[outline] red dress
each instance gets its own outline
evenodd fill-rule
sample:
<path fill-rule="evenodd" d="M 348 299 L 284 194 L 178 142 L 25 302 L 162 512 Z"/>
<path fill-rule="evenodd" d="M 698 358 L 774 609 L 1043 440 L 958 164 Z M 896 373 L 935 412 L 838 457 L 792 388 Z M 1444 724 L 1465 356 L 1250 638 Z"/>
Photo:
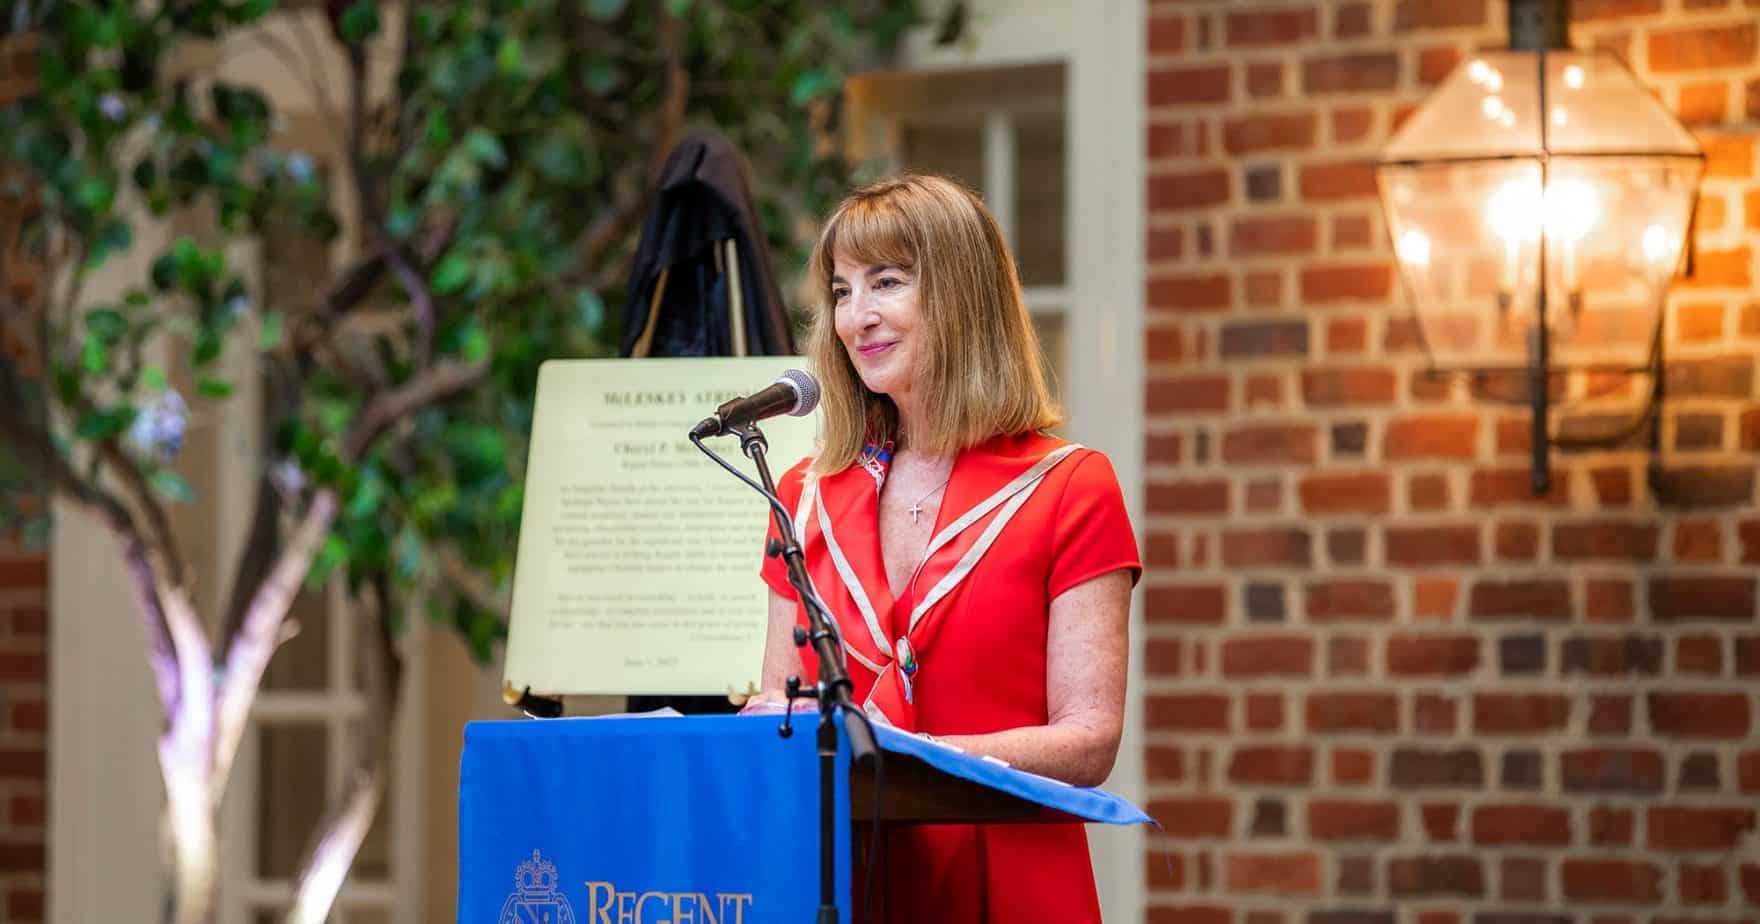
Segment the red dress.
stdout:
<path fill-rule="evenodd" d="M 902 597 L 894 601 L 885 575 L 878 530 L 878 497 L 886 462 L 874 456 L 835 475 L 808 478 L 806 459 L 788 471 L 777 485 L 780 499 L 794 513 L 813 584 L 834 615 L 843 638 L 856 700 L 900 728 L 937 735 L 975 735 L 1047 723 L 1046 658 L 1049 603 L 1063 591 L 1114 570 L 1129 569 L 1134 583 L 1141 571 L 1136 544 L 1114 471 L 1103 454 L 1039 434 L 995 438 L 956 457 L 925 560 Z M 886 922 L 986 922 L 1079 924 L 1101 920 L 1084 830 L 1079 825 L 919 826 L 889 830 L 884 858 L 885 884 L 874 898 Z M 797 600 L 780 559 L 766 559 L 761 576 L 777 593 Z M 817 675 L 816 655 L 804 648 L 805 680 Z"/>

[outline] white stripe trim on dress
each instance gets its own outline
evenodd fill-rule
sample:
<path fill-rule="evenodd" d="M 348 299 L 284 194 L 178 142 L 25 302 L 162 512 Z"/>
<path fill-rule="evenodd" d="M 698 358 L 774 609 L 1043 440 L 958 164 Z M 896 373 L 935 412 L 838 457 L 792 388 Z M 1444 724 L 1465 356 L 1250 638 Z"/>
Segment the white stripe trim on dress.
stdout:
<path fill-rule="evenodd" d="M 878 651 L 888 660 L 893 657 L 891 645 L 880 625 L 875 612 L 862 584 L 858 579 L 836 540 L 824 504 L 817 506 L 817 518 L 826 547 L 835 569 L 865 622 Z"/>
<path fill-rule="evenodd" d="M 987 507 L 994 505 L 990 501 L 1006 500 L 1006 504 L 954 567 L 913 608 L 907 630 L 912 631 L 930 608 L 942 599 L 967 577 L 990 548 L 1011 519 L 1034 493 L 1050 469 L 1065 459 L 1079 446 L 1071 444 L 1048 455 L 1032 468 L 980 506 Z"/>
<path fill-rule="evenodd" d="M 810 470 L 803 478 L 803 490 L 795 512 L 797 539 L 804 549 L 807 541 L 806 526 L 808 513 L 815 507 L 817 478 Z M 835 616 L 830 610 L 830 603 L 826 601 L 826 617 L 837 634 L 847 655 L 877 674 L 882 670 L 881 666 L 852 646 Z M 807 577 L 808 583 L 815 596 L 823 600 L 809 571 Z"/>

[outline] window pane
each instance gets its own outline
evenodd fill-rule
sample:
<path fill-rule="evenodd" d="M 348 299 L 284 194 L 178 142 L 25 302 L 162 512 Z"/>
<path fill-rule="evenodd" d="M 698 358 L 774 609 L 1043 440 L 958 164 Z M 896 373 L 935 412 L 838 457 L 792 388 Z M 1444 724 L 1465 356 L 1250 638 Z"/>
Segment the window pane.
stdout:
<path fill-rule="evenodd" d="M 391 836 L 394 806 L 397 763 L 395 747 L 389 754 L 385 774 L 388 784 L 367 834 L 363 841 L 350 873 L 351 881 L 385 880 L 392 877 Z M 350 724 L 355 730 L 349 746 L 353 747 L 362 739 L 357 725 Z M 395 736 L 395 726 L 386 732 Z"/>
<path fill-rule="evenodd" d="M 391 924 L 393 918 L 391 909 L 362 907 L 353 907 L 346 910 L 342 919 L 342 924 Z"/>
<path fill-rule="evenodd" d="M 906 122 L 901 131 L 901 155 L 904 167 L 910 171 L 948 176 L 981 193 L 984 179 L 984 148 L 982 120 L 957 123 L 938 123 Z"/>
<path fill-rule="evenodd" d="M 1065 284 L 1065 124 L 1062 114 L 1019 115 L 1013 119 L 1016 148 L 1014 188 L 1017 227 L 1015 231 L 1016 255 L 1023 284 L 1029 286 L 1061 286 Z"/>
<path fill-rule="evenodd" d="M 1061 401 L 1063 372 L 1065 367 L 1066 333 L 1065 315 L 1061 313 L 1055 314 L 1033 314 L 1033 321 L 1040 342 L 1042 367 L 1054 399 Z"/>
<path fill-rule="evenodd" d="M 331 623 L 328 592 L 323 589 L 302 589 L 291 604 L 287 618 L 291 622 L 297 622 L 299 632 L 277 650 L 266 670 L 264 684 L 265 690 L 324 689 L 328 682 L 328 648 Z"/>
<path fill-rule="evenodd" d="M 258 870 L 262 879 L 291 878 L 300 866 L 315 824 L 324 812 L 327 786 L 327 733 L 323 725 L 300 723 L 269 723 L 261 725 L 258 825 Z"/>

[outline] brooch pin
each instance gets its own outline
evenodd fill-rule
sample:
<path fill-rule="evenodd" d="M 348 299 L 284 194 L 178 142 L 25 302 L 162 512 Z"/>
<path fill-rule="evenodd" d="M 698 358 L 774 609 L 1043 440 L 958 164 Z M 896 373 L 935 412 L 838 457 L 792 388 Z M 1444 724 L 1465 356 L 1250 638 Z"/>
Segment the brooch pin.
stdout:
<path fill-rule="evenodd" d="M 903 684 L 906 702 L 911 704 L 914 700 L 912 679 L 919 669 L 919 665 L 907 637 L 900 636 L 895 643 L 895 655 Z"/>

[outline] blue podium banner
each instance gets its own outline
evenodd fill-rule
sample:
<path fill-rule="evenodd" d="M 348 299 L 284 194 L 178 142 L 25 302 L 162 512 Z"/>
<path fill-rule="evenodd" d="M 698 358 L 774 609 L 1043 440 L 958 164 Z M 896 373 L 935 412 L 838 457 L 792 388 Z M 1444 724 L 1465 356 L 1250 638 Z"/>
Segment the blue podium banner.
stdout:
<path fill-rule="evenodd" d="M 818 904 L 818 768 L 814 742 L 816 714 L 799 715 L 791 739 L 778 737 L 778 722 L 731 716 L 554 719 L 470 723 L 461 768 L 459 924 L 752 924 L 773 921 L 810 921 Z M 838 903 L 844 922 L 849 920 L 847 745 L 837 768 Z"/>
<path fill-rule="evenodd" d="M 797 714 L 792 738 L 778 737 L 779 716 L 614 717 L 477 722 L 467 725 L 461 771 L 459 924 L 743 924 L 812 920 L 819 901 L 819 774 L 814 742 L 817 713 Z M 1128 825 L 1152 820 L 1132 804 L 1106 791 L 1068 786 L 887 727 L 875 727 L 877 741 L 885 752 L 915 756 L 934 768 L 1089 821 Z M 835 777 L 837 900 L 842 922 L 851 920 L 848 742 L 841 734 Z"/>

